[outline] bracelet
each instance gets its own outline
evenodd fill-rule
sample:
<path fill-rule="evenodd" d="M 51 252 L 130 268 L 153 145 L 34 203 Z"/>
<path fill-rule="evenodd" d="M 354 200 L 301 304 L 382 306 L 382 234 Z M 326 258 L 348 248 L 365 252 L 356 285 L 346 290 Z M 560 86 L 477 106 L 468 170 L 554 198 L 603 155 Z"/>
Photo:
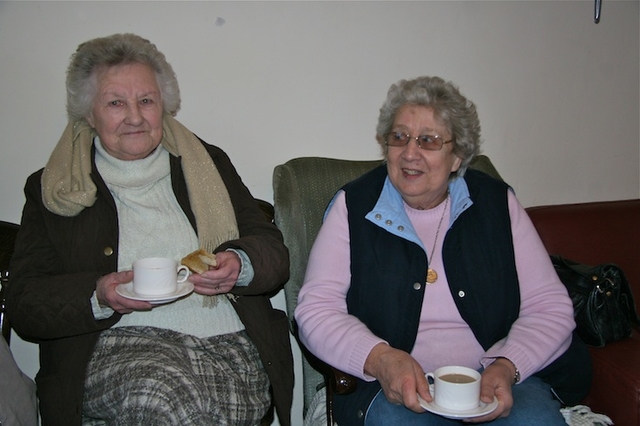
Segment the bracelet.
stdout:
<path fill-rule="evenodd" d="M 514 384 L 517 384 L 520 380 L 521 377 L 518 369 L 514 364 L 515 369 L 514 380 Z"/>

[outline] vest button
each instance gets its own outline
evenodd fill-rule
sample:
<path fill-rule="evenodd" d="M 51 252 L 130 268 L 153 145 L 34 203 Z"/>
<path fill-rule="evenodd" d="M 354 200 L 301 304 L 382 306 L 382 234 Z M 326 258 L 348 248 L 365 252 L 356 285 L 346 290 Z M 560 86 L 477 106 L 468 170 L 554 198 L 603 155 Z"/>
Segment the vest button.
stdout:
<path fill-rule="evenodd" d="M 458 292 L 458 296 L 462 298 L 466 296 L 466 293 L 465 292 L 461 290 L 461 291 Z"/>
<path fill-rule="evenodd" d="M 364 414 L 362 410 L 358 410 L 356 414 L 358 418 L 358 419 L 362 419 L 364 416 Z"/>
<path fill-rule="evenodd" d="M 420 282 L 415 282 L 413 285 L 414 290 L 418 291 L 419 290 L 421 289 L 422 285 Z"/>
<path fill-rule="evenodd" d="M 108 247 L 108 246 L 103 249 L 104 256 L 110 256 L 112 255 L 114 251 L 112 247 Z"/>

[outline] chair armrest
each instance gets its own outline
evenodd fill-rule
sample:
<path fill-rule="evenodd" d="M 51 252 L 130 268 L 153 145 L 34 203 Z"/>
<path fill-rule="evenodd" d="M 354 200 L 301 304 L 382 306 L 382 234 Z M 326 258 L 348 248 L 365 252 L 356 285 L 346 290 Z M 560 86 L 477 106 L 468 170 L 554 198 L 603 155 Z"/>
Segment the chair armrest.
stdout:
<path fill-rule="evenodd" d="M 346 395 L 352 393 L 356 390 L 357 384 L 356 378 L 324 363 L 324 367 L 320 370 L 326 378 L 326 411 L 327 425 L 331 426 L 335 425 L 335 421 L 333 405 L 333 395 Z"/>
<path fill-rule="evenodd" d="M 328 371 L 327 378 L 335 394 L 340 395 L 346 395 L 351 393 L 355 391 L 357 386 L 357 381 L 355 377 L 349 374 L 343 372 L 333 367 L 327 365 Z"/>
<path fill-rule="evenodd" d="M 19 229 L 19 225 L 10 222 L 0 221 L 0 326 L 3 336 L 8 344 L 10 343 L 11 327 L 6 316 L 5 298 L 4 294 L 9 281 L 9 264 L 14 250 L 14 246 L 17 235 Z"/>

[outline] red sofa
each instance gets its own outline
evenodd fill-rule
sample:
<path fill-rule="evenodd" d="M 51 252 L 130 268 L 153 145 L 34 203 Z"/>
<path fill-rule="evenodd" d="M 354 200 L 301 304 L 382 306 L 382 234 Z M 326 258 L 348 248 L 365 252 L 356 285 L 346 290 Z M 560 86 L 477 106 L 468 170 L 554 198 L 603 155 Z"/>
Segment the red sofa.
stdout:
<path fill-rule="evenodd" d="M 627 277 L 634 295 L 637 310 L 640 300 L 640 199 L 619 201 L 597 202 L 529 207 L 527 211 L 549 254 L 557 254 L 569 259 L 590 265 L 605 263 L 614 263 L 621 267 Z M 625 426 L 640 425 L 640 329 L 636 328 L 630 338 L 608 344 L 602 348 L 590 348 L 593 364 L 594 380 L 589 393 L 583 402 L 595 412 L 605 414 L 611 418 L 616 425 Z"/>

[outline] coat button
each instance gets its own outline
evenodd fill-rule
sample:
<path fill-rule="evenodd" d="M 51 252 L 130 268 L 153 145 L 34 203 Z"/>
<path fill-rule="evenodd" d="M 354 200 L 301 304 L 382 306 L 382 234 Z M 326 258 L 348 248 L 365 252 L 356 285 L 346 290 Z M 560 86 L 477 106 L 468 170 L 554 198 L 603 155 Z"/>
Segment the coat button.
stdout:
<path fill-rule="evenodd" d="M 358 419 L 362 419 L 364 416 L 364 414 L 362 410 L 358 410 L 356 414 L 358 418 Z"/>
<path fill-rule="evenodd" d="M 402 232 L 404 229 L 404 227 L 402 226 L 398 226 L 397 229 L 398 231 Z"/>
<path fill-rule="evenodd" d="M 381 214 L 376 214 L 375 217 L 378 221 L 379 220 L 382 218 Z"/>
<path fill-rule="evenodd" d="M 415 282 L 413 285 L 414 290 L 420 290 L 422 286 L 423 285 L 419 282 Z"/>
<path fill-rule="evenodd" d="M 458 292 L 458 296 L 462 298 L 465 297 L 466 293 L 465 292 L 461 290 L 461 291 Z"/>
<path fill-rule="evenodd" d="M 391 220 L 387 220 L 386 219 L 385 224 L 389 226 L 392 225 L 392 221 Z"/>
<path fill-rule="evenodd" d="M 105 247 L 103 251 L 103 252 L 105 256 L 110 256 L 112 255 L 114 251 L 112 247 Z"/>

